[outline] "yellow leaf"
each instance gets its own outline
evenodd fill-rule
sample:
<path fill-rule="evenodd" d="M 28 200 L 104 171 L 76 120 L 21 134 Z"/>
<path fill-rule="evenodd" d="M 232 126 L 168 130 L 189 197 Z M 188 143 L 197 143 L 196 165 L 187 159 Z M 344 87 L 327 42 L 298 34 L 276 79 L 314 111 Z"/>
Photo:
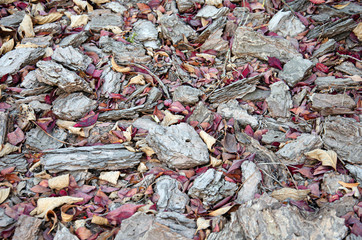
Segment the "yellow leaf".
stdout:
<path fill-rule="evenodd" d="M 358 183 L 346 183 L 342 181 L 338 181 L 338 183 L 344 187 L 349 188 L 353 189 L 351 188 L 356 187 L 360 184 Z"/>
<path fill-rule="evenodd" d="M 324 151 L 326 150 L 319 149 L 315 149 L 315 150 L 305 153 L 305 154 L 307 157 L 321 161 L 323 166 L 329 166 L 333 167 L 336 171 L 337 159 L 337 153 L 332 150 Z"/>
<path fill-rule="evenodd" d="M 115 71 L 123 73 L 130 72 L 132 69 L 129 67 L 124 67 L 117 65 L 117 63 L 115 61 L 113 56 L 112 55 L 111 61 L 112 69 Z"/>
<path fill-rule="evenodd" d="M 32 20 L 30 16 L 26 14 L 23 19 L 19 26 L 18 31 L 18 32 L 21 37 L 22 38 L 27 37 L 25 38 L 30 38 L 35 36 L 35 34 L 33 30 L 33 25 Z"/>
<path fill-rule="evenodd" d="M 4 43 L 3 44 L 0 49 L 0 55 L 3 54 L 4 54 L 12 50 L 14 46 L 14 39 L 11 39 L 9 40 Z"/>
<path fill-rule="evenodd" d="M 208 134 L 204 131 L 203 130 L 200 132 L 200 136 L 202 139 L 206 144 L 208 148 L 211 152 L 213 152 L 212 147 L 215 144 L 216 140 L 215 138 Z"/>
<path fill-rule="evenodd" d="M 334 8 L 338 9 L 342 9 L 349 5 L 350 3 L 349 1 L 347 4 L 341 5 L 333 5 Z"/>
<path fill-rule="evenodd" d="M 146 146 L 142 147 L 139 149 L 147 155 L 145 156 L 149 156 L 150 157 L 154 154 L 155 154 L 154 150 L 150 147 Z"/>
<path fill-rule="evenodd" d="M 69 186 L 69 174 L 65 174 L 60 176 L 54 177 L 48 180 L 48 184 L 51 189 L 54 189 L 59 190 L 65 188 Z"/>
<path fill-rule="evenodd" d="M 128 86 L 132 84 L 143 85 L 145 85 L 145 81 L 143 75 L 140 75 L 140 74 L 130 79 L 129 83 L 126 85 Z"/>
<path fill-rule="evenodd" d="M 89 18 L 88 15 L 82 14 L 84 15 L 73 15 L 70 17 L 71 21 L 71 23 L 70 27 L 73 28 L 84 26 L 87 24 Z"/>
<path fill-rule="evenodd" d="M 74 203 L 83 201 L 83 198 L 72 197 L 68 196 L 64 196 L 60 197 L 52 197 L 42 198 L 38 199 L 37 203 L 37 207 L 32 211 L 31 210 L 30 215 L 36 215 L 39 217 L 44 217 L 46 213 L 50 210 L 52 210 L 57 207 L 61 206 L 64 204 L 72 204 Z"/>
<path fill-rule="evenodd" d="M 0 204 L 4 202 L 7 198 L 9 196 L 10 192 L 11 189 L 9 188 L 3 188 L 1 189 L 0 190 Z"/>
<path fill-rule="evenodd" d="M 36 23 L 41 25 L 46 23 L 50 23 L 56 21 L 62 17 L 63 15 L 63 13 L 58 12 L 55 12 L 51 13 L 45 16 L 41 16 L 39 15 L 35 17 L 35 19 Z"/>
<path fill-rule="evenodd" d="M 362 22 L 361 22 L 355 27 L 357 28 L 354 28 L 353 32 L 357 37 L 359 41 L 362 41 Z"/>
<path fill-rule="evenodd" d="M 290 198 L 296 201 L 304 200 L 309 193 L 310 193 L 310 189 L 300 190 L 295 189 L 291 188 L 281 188 L 283 189 L 275 190 L 272 192 L 271 197 L 272 197 L 280 201 L 283 201 L 289 198 Z"/>
<path fill-rule="evenodd" d="M 117 184 L 118 179 L 120 175 L 120 171 L 111 171 L 109 172 L 101 172 L 100 175 L 99 179 L 102 180 L 109 182 L 115 185 Z"/>
<path fill-rule="evenodd" d="M 201 18 L 201 22 L 203 27 L 205 27 L 209 22 L 209 21 L 203 18 Z"/>
<path fill-rule="evenodd" d="M 184 117 L 185 116 L 177 115 L 173 115 L 170 111 L 166 110 L 164 111 L 163 111 L 165 115 L 163 120 L 161 124 L 163 126 L 169 126 L 173 124 L 178 123 L 178 121 L 183 119 Z"/>
<path fill-rule="evenodd" d="M 206 229 L 211 226 L 210 225 L 211 220 L 207 220 L 201 217 L 200 216 L 197 220 L 196 225 L 197 223 L 197 227 L 196 232 L 198 232 L 200 230 Z"/>
<path fill-rule="evenodd" d="M 209 215 L 214 217 L 223 215 L 224 214 L 228 212 L 233 206 L 225 206 L 227 207 L 223 207 L 213 211 L 209 213 Z"/>
<path fill-rule="evenodd" d="M 91 223 L 99 225 L 108 225 L 109 223 L 107 218 L 106 220 L 106 218 L 95 215 L 93 215 L 91 222 Z"/>

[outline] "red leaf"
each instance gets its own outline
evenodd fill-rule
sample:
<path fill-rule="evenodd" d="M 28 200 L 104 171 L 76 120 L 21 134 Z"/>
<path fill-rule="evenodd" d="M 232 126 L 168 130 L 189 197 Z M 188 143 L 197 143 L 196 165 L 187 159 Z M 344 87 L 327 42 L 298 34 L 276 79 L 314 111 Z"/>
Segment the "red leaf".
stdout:
<path fill-rule="evenodd" d="M 184 106 L 179 102 L 173 102 L 170 106 L 169 111 L 176 113 L 178 113 L 182 112 L 186 110 Z"/>
<path fill-rule="evenodd" d="M 281 63 L 279 59 L 275 57 L 268 57 L 268 64 L 272 67 L 282 70 L 283 70 L 282 64 Z"/>
<path fill-rule="evenodd" d="M 245 160 L 244 159 L 242 160 L 234 160 L 231 166 L 228 170 L 227 172 L 229 173 L 234 170 L 237 169 L 239 169 L 241 165 Z"/>
<path fill-rule="evenodd" d="M 98 118 L 99 113 L 97 113 L 97 114 L 85 117 L 80 120 L 82 121 L 80 121 L 73 126 L 75 127 L 87 127 L 92 125 L 96 123 Z"/>
<path fill-rule="evenodd" d="M 106 217 L 112 225 L 120 224 L 122 220 L 126 219 L 132 216 L 140 207 L 144 206 L 145 205 L 126 204 L 125 204 L 120 207 L 108 213 Z"/>
<path fill-rule="evenodd" d="M 4 176 L 4 175 L 9 174 L 15 170 L 15 167 L 10 167 L 6 168 L 2 170 L 1 170 L 0 174 Z"/>
<path fill-rule="evenodd" d="M 81 240 L 85 240 L 88 239 L 92 236 L 92 232 L 88 229 L 85 227 L 80 227 L 76 230 L 76 234 Z"/>
<path fill-rule="evenodd" d="M 16 145 L 23 141 L 25 138 L 25 136 L 23 132 L 20 128 L 17 128 L 16 130 L 12 132 L 7 134 L 8 139 L 9 143 L 13 144 L 11 145 Z"/>
<path fill-rule="evenodd" d="M 137 3 L 138 8 L 139 8 L 142 13 L 147 13 L 151 12 L 151 8 L 146 4 L 142 3 Z"/>
<path fill-rule="evenodd" d="M 329 69 L 328 67 L 321 63 L 317 63 L 316 66 L 317 69 L 322 72 L 327 73 L 328 73 Z"/>
<path fill-rule="evenodd" d="M 30 188 L 31 191 L 37 193 L 41 193 L 50 192 L 50 189 L 46 187 L 38 185 L 33 186 L 35 187 Z"/>
<path fill-rule="evenodd" d="M 325 3 L 325 0 L 311 0 L 309 1 L 315 4 L 320 4 Z"/>
<path fill-rule="evenodd" d="M 245 133 L 251 137 L 255 136 L 254 135 L 254 132 L 250 125 L 247 125 L 244 131 Z"/>

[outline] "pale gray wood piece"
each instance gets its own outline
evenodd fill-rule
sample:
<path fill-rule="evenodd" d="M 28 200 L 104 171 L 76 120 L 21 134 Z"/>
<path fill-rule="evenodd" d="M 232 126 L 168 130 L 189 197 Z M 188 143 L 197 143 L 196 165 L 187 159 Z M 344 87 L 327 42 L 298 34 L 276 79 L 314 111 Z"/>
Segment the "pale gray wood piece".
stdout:
<path fill-rule="evenodd" d="M 24 156 L 24 154 L 10 154 L 12 155 L 7 155 L 0 159 L 0 170 L 5 169 L 11 167 L 16 167 L 15 170 L 17 172 L 27 172 L 27 161 Z"/>
<path fill-rule="evenodd" d="M 7 125 L 8 113 L 2 112 L 0 112 L 0 145 L 3 145 L 5 142 L 7 131 Z"/>

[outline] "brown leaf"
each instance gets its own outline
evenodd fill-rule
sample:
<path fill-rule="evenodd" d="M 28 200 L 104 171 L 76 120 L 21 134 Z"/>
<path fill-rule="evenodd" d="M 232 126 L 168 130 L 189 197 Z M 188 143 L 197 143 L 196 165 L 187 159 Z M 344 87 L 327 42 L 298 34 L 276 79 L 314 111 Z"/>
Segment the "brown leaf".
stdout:
<path fill-rule="evenodd" d="M 350 3 L 349 1 L 347 4 L 339 5 L 333 5 L 334 8 L 338 9 L 342 9 L 349 5 Z"/>
<path fill-rule="evenodd" d="M 35 34 L 33 30 L 33 25 L 32 20 L 30 16 L 26 14 L 23 19 L 19 26 L 18 31 L 19 34 L 21 38 L 31 38 L 35 36 Z"/>
<path fill-rule="evenodd" d="M 39 15 L 34 18 L 36 23 L 41 25 L 47 23 L 51 23 L 56 21 L 62 17 L 63 15 L 63 13 L 58 12 L 54 12 L 52 13 L 51 13 L 45 16 L 41 16 Z"/>
<path fill-rule="evenodd" d="M 210 225 L 211 220 L 207 220 L 201 217 L 199 217 L 196 222 L 197 226 L 196 232 L 198 232 L 200 230 L 206 229 L 211 226 Z"/>
<path fill-rule="evenodd" d="M 0 55 L 4 54 L 12 50 L 14 46 L 14 39 L 11 39 L 7 41 L 3 43 L 3 44 L 0 49 Z"/>
<path fill-rule="evenodd" d="M 3 147 L 0 152 L 0 157 L 2 157 L 18 150 L 19 150 L 19 147 L 13 146 L 12 144 L 8 143 L 6 143 Z"/>
<path fill-rule="evenodd" d="M 307 157 L 321 161 L 323 166 L 329 166 L 333 167 L 336 171 L 337 159 L 337 153 L 332 150 L 324 151 L 326 150 L 319 149 L 315 149 L 315 150 L 305 153 L 305 154 Z"/>
<path fill-rule="evenodd" d="M 351 189 L 358 186 L 360 184 L 358 183 L 346 183 L 342 181 L 338 181 L 339 184 L 346 188 L 351 188 Z"/>
<path fill-rule="evenodd" d="M 93 224 L 102 225 L 109 225 L 109 222 L 107 218 L 106 220 L 106 218 L 95 215 L 94 214 L 91 221 Z"/>
<path fill-rule="evenodd" d="M 145 81 L 143 75 L 140 75 L 140 74 L 136 76 L 131 78 L 129 82 L 126 86 L 127 87 L 132 84 L 141 85 L 145 85 Z"/>
<path fill-rule="evenodd" d="M 70 204 L 83 201 L 85 199 L 81 198 L 67 196 L 63 196 L 61 197 L 52 197 L 42 198 L 38 199 L 37 203 L 37 207 L 32 211 L 31 210 L 30 215 L 36 215 L 39 217 L 44 217 L 45 215 L 48 211 L 67 203 L 68 204 Z"/>
<path fill-rule="evenodd" d="M 225 206 L 227 207 L 223 207 L 213 211 L 209 213 L 209 215 L 214 217 L 223 215 L 224 214 L 228 212 L 233 206 Z"/>
<path fill-rule="evenodd" d="M 304 200 L 311 190 L 310 189 L 300 190 L 295 189 L 291 188 L 281 188 L 283 189 L 275 190 L 273 191 L 271 195 L 271 197 L 272 197 L 280 201 L 283 201 L 289 198 L 290 198 L 296 201 Z"/>
<path fill-rule="evenodd" d="M 60 176 L 54 177 L 48 180 L 48 184 L 51 189 L 54 189 L 59 190 L 65 188 L 69 186 L 69 174 L 65 174 Z"/>
<path fill-rule="evenodd" d="M 120 171 L 111 171 L 109 172 L 101 172 L 99 178 L 101 180 L 103 180 L 111 183 L 115 185 L 117 184 L 118 179 L 120 175 Z"/>
<path fill-rule="evenodd" d="M 362 22 L 360 22 L 353 30 L 353 32 L 357 37 L 359 41 L 362 41 Z"/>
<path fill-rule="evenodd" d="M 82 14 L 84 15 L 73 15 L 70 17 L 71 21 L 71 25 L 70 26 L 71 28 L 75 28 L 79 27 L 84 26 L 88 23 L 89 18 L 88 15 Z"/>
<path fill-rule="evenodd" d="M 206 144 L 208 148 L 211 152 L 213 152 L 212 147 L 216 142 L 216 139 L 202 130 L 199 134 L 202 139 Z"/>
<path fill-rule="evenodd" d="M 53 229 L 54 231 L 54 229 L 58 222 L 58 219 L 56 214 L 53 210 L 49 210 L 45 216 L 46 221 L 50 221 L 50 224 L 51 228 L 48 232 L 48 235 Z"/>
<path fill-rule="evenodd" d="M 170 111 L 166 110 L 164 112 L 165 115 L 161 124 L 163 126 L 169 126 L 173 124 L 177 123 L 184 118 L 184 116 L 178 115 L 173 115 Z"/>
<path fill-rule="evenodd" d="M 73 218 L 76 212 L 76 210 L 74 210 L 74 207 L 78 206 L 76 205 L 72 205 L 66 204 L 61 207 L 61 215 L 62 221 L 66 222 L 70 222 Z M 72 214 L 68 214 L 67 211 L 72 208 L 73 212 Z"/>
<path fill-rule="evenodd" d="M 81 240 L 85 240 L 88 239 L 92 236 L 92 232 L 90 230 L 83 226 L 84 227 L 80 227 L 76 230 L 76 234 Z"/>
<path fill-rule="evenodd" d="M 9 196 L 10 192 L 11 189 L 9 188 L 3 188 L 1 189 L 0 190 L 0 204 L 4 202 L 7 198 Z"/>
<path fill-rule="evenodd" d="M 115 61 L 113 56 L 112 55 L 111 61 L 112 69 L 115 71 L 123 73 L 130 72 L 132 69 L 129 67 L 123 67 L 118 65 Z"/>

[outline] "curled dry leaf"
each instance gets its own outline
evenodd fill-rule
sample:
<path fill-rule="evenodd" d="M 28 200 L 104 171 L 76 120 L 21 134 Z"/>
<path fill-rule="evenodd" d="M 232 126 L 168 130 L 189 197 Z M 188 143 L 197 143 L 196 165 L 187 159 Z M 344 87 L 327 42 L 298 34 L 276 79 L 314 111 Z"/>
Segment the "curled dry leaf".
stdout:
<path fill-rule="evenodd" d="M 280 201 L 283 201 L 289 198 L 294 200 L 297 201 L 304 200 L 311 190 L 309 189 L 299 190 L 291 188 L 281 188 L 283 189 L 275 190 L 273 191 L 271 195 L 271 197 L 272 197 Z"/>
<path fill-rule="evenodd" d="M 31 38 L 35 36 L 35 33 L 34 33 L 32 20 L 30 16 L 26 14 L 23 19 L 19 26 L 18 31 L 19 34 L 21 38 Z"/>
<path fill-rule="evenodd" d="M 102 225 L 109 225 L 109 222 L 107 218 L 106 220 L 106 218 L 95 215 L 94 214 L 91 221 L 93 224 Z"/>
<path fill-rule="evenodd" d="M 145 85 L 145 81 L 143 75 L 140 75 L 140 74 L 136 76 L 131 78 L 129 82 L 126 87 L 132 84 L 141 85 Z"/>
<path fill-rule="evenodd" d="M 42 25 L 42 24 L 51 23 L 56 21 L 62 17 L 63 15 L 63 13 L 57 12 L 53 12 L 55 13 L 51 13 L 45 16 L 41 16 L 39 15 L 34 18 L 36 23 Z"/>
<path fill-rule="evenodd" d="M 209 213 L 209 215 L 214 217 L 223 215 L 224 214 L 228 212 L 233 206 L 225 206 L 227 207 L 223 207 L 213 211 Z"/>
<path fill-rule="evenodd" d="M 117 184 L 118 179 L 120 175 L 120 171 L 111 171 L 109 172 L 101 172 L 100 175 L 99 179 L 102 180 L 109 182 L 115 185 Z"/>
<path fill-rule="evenodd" d="M 113 56 L 112 55 L 111 61 L 112 69 L 115 71 L 123 73 L 130 72 L 132 69 L 129 67 L 123 67 L 118 65 L 115 61 Z"/>
<path fill-rule="evenodd" d="M 50 221 L 50 224 L 51 228 L 48 232 L 48 233 L 52 232 L 57 225 L 58 221 L 57 215 L 56 214 L 53 210 L 49 210 L 46 214 L 45 217 L 46 221 Z"/>
<path fill-rule="evenodd" d="M 88 12 L 92 12 L 93 11 L 93 7 L 86 1 L 78 0 L 73 0 L 74 3 L 83 10 L 85 10 L 87 7 L 88 11 Z"/>
<path fill-rule="evenodd" d="M 353 189 L 351 188 L 356 187 L 360 184 L 358 183 L 346 183 L 342 181 L 338 181 L 339 184 L 346 188 L 350 188 Z"/>
<path fill-rule="evenodd" d="M 155 152 L 152 148 L 148 146 L 143 146 L 145 147 L 141 147 L 140 150 L 146 154 L 146 156 L 151 157 L 154 153 L 155 155 Z"/>
<path fill-rule="evenodd" d="M 198 218 L 196 222 L 197 226 L 196 232 L 198 232 L 200 230 L 206 229 L 211 226 L 210 225 L 211 220 L 207 220 L 201 217 L 199 218 Z"/>
<path fill-rule="evenodd" d="M 70 17 L 71 21 L 71 25 L 70 26 L 71 28 L 75 28 L 79 27 L 84 26 L 88 23 L 89 18 L 88 15 L 82 14 L 84 15 L 73 15 Z"/>
<path fill-rule="evenodd" d="M 76 212 L 77 211 L 73 208 L 77 206 L 76 205 L 72 205 L 66 204 L 61 207 L 61 215 L 62 221 L 66 222 L 70 222 L 73 218 Z M 67 213 L 67 211 L 70 209 L 72 209 L 72 214 Z"/>
<path fill-rule="evenodd" d="M 94 3 L 99 4 L 107 3 L 111 0 L 90 0 Z"/>
<path fill-rule="evenodd" d="M 212 147 L 216 142 L 216 139 L 204 131 L 202 129 L 199 134 L 202 139 L 206 144 L 208 148 L 211 152 L 213 152 Z"/>
<path fill-rule="evenodd" d="M 324 151 L 326 150 L 319 149 L 315 149 L 315 150 L 305 153 L 305 154 L 307 157 L 321 161 L 323 166 L 330 166 L 334 168 L 336 171 L 337 159 L 337 153 L 332 150 Z"/>
<path fill-rule="evenodd" d="M 338 9 L 342 9 L 349 5 L 351 3 L 349 2 L 346 4 L 339 5 L 337 4 L 338 5 L 333 5 L 334 8 Z"/>
<path fill-rule="evenodd" d="M 51 189 L 54 189 L 59 190 L 65 188 L 69 186 L 69 174 L 65 174 L 65 175 L 58 176 L 50 179 L 48 180 L 48 184 Z"/>
<path fill-rule="evenodd" d="M 58 126 L 64 129 L 67 129 L 70 133 L 78 135 L 82 137 L 88 137 L 89 135 L 89 131 L 91 130 L 92 126 L 88 127 L 75 127 L 73 126 L 77 123 L 72 121 L 67 121 L 58 119 L 56 122 L 57 126 Z"/>
<path fill-rule="evenodd" d="M 353 32 L 357 37 L 359 41 L 362 41 L 362 22 L 361 22 L 354 28 Z"/>
<path fill-rule="evenodd" d="M 177 123 L 184 118 L 184 116 L 178 115 L 173 115 L 170 111 L 166 110 L 162 112 L 165 114 L 165 115 L 161 124 L 163 126 L 169 126 L 173 124 Z"/>
<path fill-rule="evenodd" d="M 17 147 L 9 143 L 6 143 L 3 147 L 0 152 L 0 157 L 2 157 L 18 150 L 19 150 L 19 147 Z"/>
<path fill-rule="evenodd" d="M 80 202 L 84 200 L 83 198 L 72 197 L 68 196 L 63 196 L 61 197 L 52 197 L 42 198 L 38 199 L 37 203 L 37 207 L 32 211 L 31 210 L 30 215 L 36 215 L 39 217 L 44 217 L 45 215 L 48 211 L 60 206 L 64 204 L 72 204 L 78 202 Z"/>
<path fill-rule="evenodd" d="M 0 190 L 0 204 L 4 202 L 7 198 L 9 196 L 10 192 L 11 189 L 9 188 L 3 188 L 1 189 Z"/>
<path fill-rule="evenodd" d="M 10 51 L 14 48 L 14 39 L 11 39 L 9 40 L 4 43 L 3 44 L 0 49 L 0 55 L 4 54 Z"/>

